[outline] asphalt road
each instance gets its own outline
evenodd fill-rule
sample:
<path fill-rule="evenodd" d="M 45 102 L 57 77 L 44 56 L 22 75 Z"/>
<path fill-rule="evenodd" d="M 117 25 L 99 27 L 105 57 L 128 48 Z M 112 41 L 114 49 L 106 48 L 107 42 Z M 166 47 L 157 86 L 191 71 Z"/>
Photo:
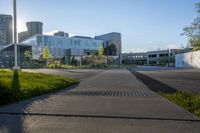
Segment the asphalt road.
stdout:
<path fill-rule="evenodd" d="M 79 70 L 75 71 L 59 70 L 46 70 L 41 72 L 52 74 L 51 73 L 55 74 L 70 75 L 70 74 L 76 78 L 81 80 L 81 83 L 56 93 L 41 96 L 36 98 L 0 108 L 0 132 L 9 132 L 18 133 L 22 132 L 29 133 L 98 133 L 155 133 L 186 133 L 190 132 L 195 133 L 199 133 L 200 129 L 200 122 L 198 118 L 182 108 L 168 101 L 149 89 L 150 88 L 140 81 L 131 73 L 127 70 L 123 69 L 117 69 L 113 70 Z M 77 74 L 81 73 L 80 76 Z"/>
<path fill-rule="evenodd" d="M 196 94 L 200 94 L 200 89 L 199 85 L 200 81 L 200 69 L 184 69 L 176 68 L 170 67 L 172 68 L 164 67 L 158 67 L 150 66 L 148 67 L 143 66 L 136 68 L 135 68 L 131 70 L 136 71 L 143 75 L 143 78 L 149 81 L 152 79 L 155 80 L 152 82 L 148 84 L 151 84 L 147 87 L 149 87 L 153 86 L 154 88 L 156 87 L 152 85 L 155 84 L 156 84 L 160 86 L 163 86 L 163 88 L 170 88 L 173 90 L 185 91 Z M 143 81 L 143 79 L 140 80 Z"/>

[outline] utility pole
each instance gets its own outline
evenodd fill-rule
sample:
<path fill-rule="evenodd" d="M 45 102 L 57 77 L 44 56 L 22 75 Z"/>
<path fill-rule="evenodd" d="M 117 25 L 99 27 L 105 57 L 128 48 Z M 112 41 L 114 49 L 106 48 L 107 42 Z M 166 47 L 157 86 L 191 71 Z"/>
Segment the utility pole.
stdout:
<path fill-rule="evenodd" d="M 14 69 L 18 69 L 17 56 L 17 11 L 16 4 L 16 0 L 13 0 L 13 10 L 14 24 L 14 53 L 15 57 L 14 60 L 15 64 L 14 62 L 15 66 L 14 64 Z"/>

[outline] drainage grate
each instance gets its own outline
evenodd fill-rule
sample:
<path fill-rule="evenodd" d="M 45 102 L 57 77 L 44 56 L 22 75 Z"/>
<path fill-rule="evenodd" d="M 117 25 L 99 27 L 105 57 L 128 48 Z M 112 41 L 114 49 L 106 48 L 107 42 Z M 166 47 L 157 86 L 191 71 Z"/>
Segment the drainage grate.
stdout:
<path fill-rule="evenodd" d="M 134 97 L 132 96 L 136 97 L 135 96 L 139 97 L 150 96 L 155 96 L 155 94 L 151 92 L 144 92 L 128 91 L 72 91 L 70 92 L 69 92 L 65 95 L 74 96 L 102 96 L 117 97 Z"/>

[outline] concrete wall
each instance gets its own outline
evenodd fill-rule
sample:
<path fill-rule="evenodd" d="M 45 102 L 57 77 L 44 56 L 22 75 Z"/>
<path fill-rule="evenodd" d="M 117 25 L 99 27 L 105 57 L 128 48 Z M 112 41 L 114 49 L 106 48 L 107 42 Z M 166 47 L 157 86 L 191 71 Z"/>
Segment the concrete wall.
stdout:
<path fill-rule="evenodd" d="M 175 65 L 177 67 L 189 67 L 200 68 L 200 51 L 194 51 L 196 52 L 192 52 L 181 54 L 177 54 L 175 57 L 176 62 Z"/>

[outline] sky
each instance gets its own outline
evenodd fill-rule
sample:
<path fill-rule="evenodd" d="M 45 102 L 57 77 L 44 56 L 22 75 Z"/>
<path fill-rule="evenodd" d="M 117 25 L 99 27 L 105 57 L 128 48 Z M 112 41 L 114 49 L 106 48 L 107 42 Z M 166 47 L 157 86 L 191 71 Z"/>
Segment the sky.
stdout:
<path fill-rule="evenodd" d="M 18 26 L 18 33 L 27 29 L 25 23 L 28 21 L 41 21 L 44 25 L 44 33 L 49 34 L 58 30 L 67 32 L 71 35 L 81 35 L 94 37 L 95 35 L 99 35 L 111 32 L 120 32 L 122 35 L 122 52 L 145 52 L 159 49 L 178 48 L 187 45 L 187 37 L 181 36 L 182 30 L 185 26 L 190 25 L 193 20 L 197 17 L 195 10 L 195 3 L 200 2 L 200 0 L 17 0 Z M 12 14 L 12 0 L 0 0 L 0 14 Z"/>

